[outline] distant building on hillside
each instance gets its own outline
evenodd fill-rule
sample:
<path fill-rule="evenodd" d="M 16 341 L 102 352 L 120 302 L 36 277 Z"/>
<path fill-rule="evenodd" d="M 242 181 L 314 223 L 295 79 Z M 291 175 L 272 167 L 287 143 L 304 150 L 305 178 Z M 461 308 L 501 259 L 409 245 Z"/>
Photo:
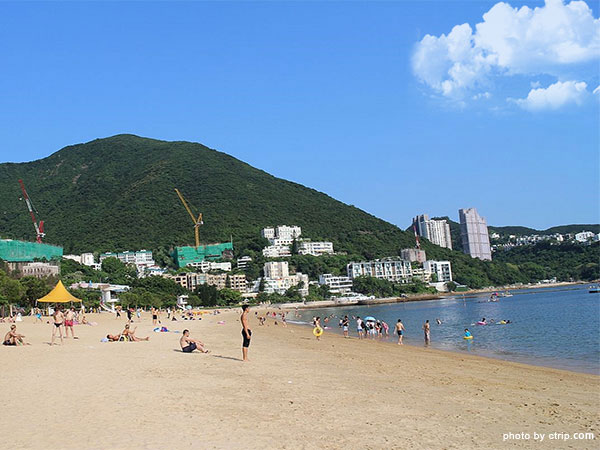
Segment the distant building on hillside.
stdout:
<path fill-rule="evenodd" d="M 357 262 L 352 262 L 347 265 L 347 273 L 349 278 L 353 279 L 362 276 L 366 276 L 383 279 L 394 282 L 402 283 L 411 282 L 413 273 L 410 261 L 401 259 L 391 259 Z"/>
<path fill-rule="evenodd" d="M 486 219 L 478 215 L 476 208 L 459 209 L 459 214 L 461 230 L 461 235 L 463 246 L 463 252 L 474 258 L 478 258 L 484 260 L 492 260 L 491 251 Z"/>
<path fill-rule="evenodd" d="M 426 260 L 426 251 L 414 248 L 401 249 L 401 259 L 406 260 L 411 262 L 415 262 L 424 263 Z"/>
<path fill-rule="evenodd" d="M 266 238 L 270 243 L 272 245 L 278 246 L 287 245 L 291 245 L 294 240 L 298 240 L 301 235 L 301 227 L 295 226 L 280 225 L 273 228 L 264 228 L 261 233 L 262 237 Z"/>
<path fill-rule="evenodd" d="M 176 247 L 172 255 L 173 258 L 179 268 L 184 267 L 193 263 L 201 262 L 205 260 L 213 261 L 219 259 L 233 259 L 233 243 L 231 242 L 225 243 L 203 244 L 198 247 L 192 246 L 184 246 Z"/>
<path fill-rule="evenodd" d="M 325 285 L 329 287 L 329 292 L 333 294 L 351 292 L 353 285 L 353 280 L 346 276 L 338 276 L 331 274 L 323 274 L 319 276 L 319 285 Z"/>
<path fill-rule="evenodd" d="M 264 264 L 264 276 L 267 278 L 281 278 L 289 276 L 289 266 L 288 262 L 284 261 L 278 261 L 274 262 L 268 262 Z"/>
<path fill-rule="evenodd" d="M 24 265 L 20 268 L 20 272 L 22 276 L 30 276 L 38 278 L 42 278 L 50 276 L 59 276 L 60 268 L 58 264 L 54 263 L 32 262 Z"/>
<path fill-rule="evenodd" d="M 433 261 L 425 261 L 423 265 L 426 272 L 428 272 L 433 275 L 435 273 L 438 282 L 448 282 L 452 281 L 452 276 L 451 263 L 448 261 Z"/>
<path fill-rule="evenodd" d="M 417 216 L 413 219 L 413 223 L 418 235 L 427 239 L 434 244 L 445 248 L 452 249 L 452 244 L 450 227 L 446 220 L 431 220 L 427 214 Z"/>
<path fill-rule="evenodd" d="M 247 269 L 249 264 L 252 262 L 252 258 L 249 256 L 241 256 L 237 261 L 237 268 L 241 270 L 245 270 Z"/>
<path fill-rule="evenodd" d="M 128 251 L 116 253 L 111 252 L 107 252 L 100 255 L 99 260 L 101 262 L 110 257 L 115 257 L 125 264 L 132 264 L 138 266 L 151 266 L 155 265 L 155 261 L 153 259 L 153 255 L 151 251 L 143 250 L 138 251 Z"/>
<path fill-rule="evenodd" d="M 291 257 L 291 250 L 289 245 L 272 245 L 265 247 L 262 251 L 264 258 L 274 258 Z"/>
<path fill-rule="evenodd" d="M 594 238 L 594 233 L 592 232 L 586 231 L 582 231 L 582 232 L 575 234 L 575 240 L 579 242 L 586 242 L 589 240 Z"/>
<path fill-rule="evenodd" d="M 298 248 L 298 253 L 301 255 L 307 255 L 320 256 L 324 254 L 334 254 L 333 243 L 331 242 L 320 242 L 304 241 L 300 241 Z"/>

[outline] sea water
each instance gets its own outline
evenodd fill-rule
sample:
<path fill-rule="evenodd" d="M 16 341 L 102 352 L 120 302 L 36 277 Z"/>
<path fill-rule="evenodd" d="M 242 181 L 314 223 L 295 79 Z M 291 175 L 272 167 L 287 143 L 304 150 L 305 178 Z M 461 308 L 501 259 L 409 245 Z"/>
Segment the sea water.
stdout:
<path fill-rule="evenodd" d="M 338 326 L 339 318 L 347 314 L 350 319 L 350 335 L 357 338 L 356 316 L 365 317 L 372 316 L 387 323 L 390 328 L 389 341 L 395 343 L 398 337 L 392 334 L 397 320 L 401 319 L 405 327 L 404 344 L 424 345 L 423 323 L 429 319 L 431 330 L 431 347 L 444 350 L 464 352 L 512 361 L 589 373 L 600 374 L 600 294 L 589 293 L 589 286 L 585 286 L 516 290 L 511 291 L 512 297 L 500 298 L 498 302 L 489 302 L 490 294 L 463 297 L 458 295 L 438 300 L 399 303 L 369 306 L 355 306 L 299 310 L 296 317 L 291 312 L 288 320 L 310 323 L 313 316 L 320 316 L 322 324 L 325 317 L 332 315 L 326 332 L 342 332 Z M 469 329 L 474 337 L 472 341 L 462 339 L 465 327 Z M 496 323 L 483 326 L 475 324 L 483 318 Z M 496 324 L 502 320 L 510 320 L 510 324 L 502 325 Z M 435 319 L 440 319 L 443 323 L 439 326 Z"/>

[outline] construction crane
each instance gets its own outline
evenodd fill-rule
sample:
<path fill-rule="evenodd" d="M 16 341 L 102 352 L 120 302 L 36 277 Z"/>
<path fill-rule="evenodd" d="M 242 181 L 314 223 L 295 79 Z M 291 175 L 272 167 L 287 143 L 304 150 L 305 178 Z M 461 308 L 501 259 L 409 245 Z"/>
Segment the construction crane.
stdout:
<path fill-rule="evenodd" d="M 413 222 L 413 229 L 415 237 L 416 243 L 416 248 L 420 250 L 420 243 L 419 236 L 417 232 L 415 224 Z"/>
<path fill-rule="evenodd" d="M 181 201 L 186 210 L 194 223 L 195 241 L 195 245 L 197 249 L 200 245 L 199 236 L 199 226 L 203 224 L 203 220 L 202 213 L 199 213 L 197 217 L 195 216 L 187 202 L 179 190 L 176 187 L 175 190 Z"/>
<path fill-rule="evenodd" d="M 20 185 L 23 195 L 25 201 L 33 223 L 36 233 L 36 243 L 42 243 L 42 239 L 45 235 L 44 230 L 44 221 L 37 221 L 34 211 L 36 211 L 28 195 L 23 182 L 21 178 L 18 181 Z"/>

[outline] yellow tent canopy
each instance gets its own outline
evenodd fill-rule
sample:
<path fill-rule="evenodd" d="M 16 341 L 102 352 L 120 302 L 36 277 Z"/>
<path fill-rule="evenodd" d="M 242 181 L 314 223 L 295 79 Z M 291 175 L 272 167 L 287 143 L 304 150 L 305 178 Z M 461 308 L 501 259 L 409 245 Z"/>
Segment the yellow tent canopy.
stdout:
<path fill-rule="evenodd" d="M 77 302 L 81 302 L 81 300 L 75 297 L 68 292 L 60 279 L 57 284 L 53 290 L 45 296 L 39 299 L 38 302 L 47 303 L 60 303 Z"/>

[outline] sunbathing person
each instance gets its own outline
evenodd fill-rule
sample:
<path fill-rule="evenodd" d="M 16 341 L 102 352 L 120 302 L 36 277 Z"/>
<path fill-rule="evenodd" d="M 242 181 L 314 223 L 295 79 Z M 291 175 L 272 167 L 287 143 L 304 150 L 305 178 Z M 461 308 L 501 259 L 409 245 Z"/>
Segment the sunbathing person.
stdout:
<path fill-rule="evenodd" d="M 142 338 L 135 336 L 136 327 L 132 330 L 130 329 L 130 325 L 126 323 L 125 328 L 121 334 L 121 336 L 122 336 L 129 340 L 134 342 L 145 341 L 149 341 L 149 337 L 142 337 Z"/>
<path fill-rule="evenodd" d="M 185 329 L 183 332 L 183 335 L 180 340 L 180 345 L 183 352 L 190 353 L 197 349 L 203 353 L 209 353 L 209 351 L 204 349 L 204 345 L 201 341 L 193 339 L 189 337 L 189 330 Z"/>
<path fill-rule="evenodd" d="M 119 340 L 121 336 L 119 335 L 114 335 L 108 334 L 106 337 L 109 341 L 114 342 L 120 341 Z"/>
<path fill-rule="evenodd" d="M 9 346 L 24 345 L 30 345 L 24 343 L 23 339 L 25 336 L 16 332 L 16 325 L 11 325 L 10 331 L 6 333 L 3 343 L 3 345 Z"/>

